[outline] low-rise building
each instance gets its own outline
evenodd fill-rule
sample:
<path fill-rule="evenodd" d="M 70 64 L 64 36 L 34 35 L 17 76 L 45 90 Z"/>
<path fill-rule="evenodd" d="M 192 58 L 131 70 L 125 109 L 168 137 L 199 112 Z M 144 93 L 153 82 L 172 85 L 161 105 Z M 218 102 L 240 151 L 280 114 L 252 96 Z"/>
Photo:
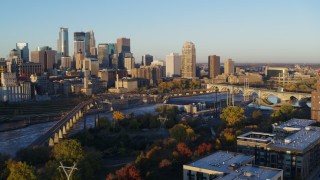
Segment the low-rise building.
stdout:
<path fill-rule="evenodd" d="M 320 159 L 315 157 L 320 157 L 320 127 L 310 126 L 315 121 L 307 120 L 300 120 L 294 119 L 279 125 L 274 126 L 274 133 L 249 132 L 237 137 L 237 144 L 238 152 L 256 156 L 255 157 L 255 165 L 267 166 L 267 167 L 283 169 L 284 177 L 288 179 L 292 179 L 297 178 L 302 179 L 306 179 L 314 172 L 319 170 L 320 166 Z"/>
<path fill-rule="evenodd" d="M 186 165 L 183 165 L 183 179 L 185 180 L 208 179 L 206 180 L 221 179 L 227 180 L 236 179 L 241 179 L 264 180 L 283 180 L 283 171 L 280 169 L 268 168 L 266 167 L 252 166 L 255 157 L 237 153 L 219 151 L 203 158 L 192 162 Z"/>

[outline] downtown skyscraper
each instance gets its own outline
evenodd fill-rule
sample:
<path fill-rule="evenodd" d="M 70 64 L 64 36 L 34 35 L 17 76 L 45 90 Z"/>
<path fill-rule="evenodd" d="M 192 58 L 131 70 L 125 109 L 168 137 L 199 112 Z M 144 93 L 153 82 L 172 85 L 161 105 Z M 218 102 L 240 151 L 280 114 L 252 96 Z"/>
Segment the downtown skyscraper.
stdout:
<path fill-rule="evenodd" d="M 182 49 L 182 78 L 195 79 L 196 77 L 196 51 L 194 43 L 190 42 L 185 42 Z"/>
<path fill-rule="evenodd" d="M 75 57 L 77 53 L 81 51 L 82 52 L 86 52 L 85 41 L 85 33 L 83 32 L 74 32 L 74 57 Z"/>
<path fill-rule="evenodd" d="M 62 56 L 69 56 L 69 47 L 68 32 L 68 28 L 65 28 L 61 27 L 59 33 L 59 39 L 57 41 L 57 52 Z"/>
<path fill-rule="evenodd" d="M 208 62 L 209 76 L 210 79 L 213 79 L 220 74 L 220 56 L 212 55 L 211 54 L 208 58 Z"/>
<path fill-rule="evenodd" d="M 16 47 L 19 57 L 19 58 L 23 60 L 23 62 L 29 62 L 29 50 L 28 43 L 16 43 Z"/>
<path fill-rule="evenodd" d="M 96 42 L 95 41 L 94 33 L 91 29 L 89 32 L 88 30 L 85 34 L 85 52 L 87 56 L 92 55 L 90 56 L 95 56 L 96 54 L 96 50 L 95 46 Z"/>

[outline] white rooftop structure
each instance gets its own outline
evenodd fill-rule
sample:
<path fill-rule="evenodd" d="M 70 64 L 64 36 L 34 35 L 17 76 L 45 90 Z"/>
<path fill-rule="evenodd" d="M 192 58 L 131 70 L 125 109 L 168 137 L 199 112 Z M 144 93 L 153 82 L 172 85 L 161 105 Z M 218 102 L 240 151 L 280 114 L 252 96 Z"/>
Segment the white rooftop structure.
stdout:
<path fill-rule="evenodd" d="M 268 146 L 270 146 L 274 148 L 279 148 L 283 150 L 291 151 L 300 152 L 306 151 L 314 145 L 320 142 L 320 127 L 308 126 L 299 131 L 286 137 L 285 139 L 281 139 L 273 141 L 274 142 Z"/>
<path fill-rule="evenodd" d="M 201 176 L 207 176 L 209 179 L 209 176 L 213 176 L 218 179 L 247 179 L 249 178 L 254 180 L 271 179 L 277 179 L 283 175 L 282 170 L 270 168 L 262 167 L 255 167 L 248 165 L 254 161 L 254 156 L 248 156 L 243 154 L 219 151 L 215 153 L 203 158 L 183 166 L 184 172 L 184 179 L 188 179 L 188 176 L 198 176 L 200 172 L 204 175 Z"/>
<path fill-rule="evenodd" d="M 279 129 L 287 131 L 298 131 L 302 129 L 315 123 L 316 123 L 316 121 L 307 119 L 292 119 L 290 120 L 285 122 L 279 125 L 275 125 L 274 128 L 274 130 L 279 130 Z"/>

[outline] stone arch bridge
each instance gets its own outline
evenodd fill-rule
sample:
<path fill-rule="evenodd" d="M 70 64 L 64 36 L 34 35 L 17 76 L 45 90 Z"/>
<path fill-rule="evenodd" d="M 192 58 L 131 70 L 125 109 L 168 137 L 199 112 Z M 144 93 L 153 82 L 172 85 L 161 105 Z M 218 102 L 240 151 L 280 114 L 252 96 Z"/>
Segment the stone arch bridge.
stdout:
<path fill-rule="evenodd" d="M 220 84 L 207 84 L 207 90 L 214 92 L 216 91 L 219 92 L 228 92 L 228 91 L 232 94 L 238 94 L 242 92 L 244 96 L 250 96 L 254 94 L 258 95 L 259 98 L 263 99 L 267 99 L 270 95 L 274 95 L 276 97 L 282 102 L 291 100 L 293 98 L 297 98 L 295 99 L 300 100 L 311 97 L 311 93 L 307 93 L 287 92 L 279 92 L 274 90 L 259 88 L 254 88 L 248 87 L 250 88 L 246 88 L 243 86 L 228 85 Z"/>

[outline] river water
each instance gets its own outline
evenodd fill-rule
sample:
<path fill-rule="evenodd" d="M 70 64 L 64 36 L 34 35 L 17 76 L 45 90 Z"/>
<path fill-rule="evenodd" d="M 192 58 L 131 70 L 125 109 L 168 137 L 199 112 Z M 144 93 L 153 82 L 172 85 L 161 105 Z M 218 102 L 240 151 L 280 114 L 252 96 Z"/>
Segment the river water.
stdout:
<path fill-rule="evenodd" d="M 44 123 L 33 125 L 23 128 L 10 131 L 2 132 L 0 134 L 0 153 L 5 153 L 14 156 L 17 151 L 21 148 L 28 146 L 30 144 L 41 135 L 45 133 L 49 128 L 57 122 L 47 122 Z M 216 94 L 203 94 L 205 95 L 200 95 L 185 97 L 179 97 L 170 99 L 169 104 L 182 105 L 191 103 L 204 102 L 208 103 L 209 102 L 215 102 Z M 147 113 L 156 113 L 155 108 L 159 106 L 164 104 L 152 104 L 154 105 L 142 106 L 124 110 L 121 111 L 125 114 L 133 113 L 137 115 Z M 75 124 L 70 133 L 71 135 L 83 129 L 84 127 L 84 120 L 82 120 Z M 86 128 L 94 127 L 95 120 L 95 115 L 86 115 Z M 100 117 L 105 116 L 112 120 L 112 113 L 108 112 L 106 113 L 99 113 Z M 227 94 L 217 94 L 217 100 L 219 101 L 221 99 L 223 100 L 227 98 Z M 243 100 L 243 97 L 240 95 L 235 95 L 235 101 Z"/>

